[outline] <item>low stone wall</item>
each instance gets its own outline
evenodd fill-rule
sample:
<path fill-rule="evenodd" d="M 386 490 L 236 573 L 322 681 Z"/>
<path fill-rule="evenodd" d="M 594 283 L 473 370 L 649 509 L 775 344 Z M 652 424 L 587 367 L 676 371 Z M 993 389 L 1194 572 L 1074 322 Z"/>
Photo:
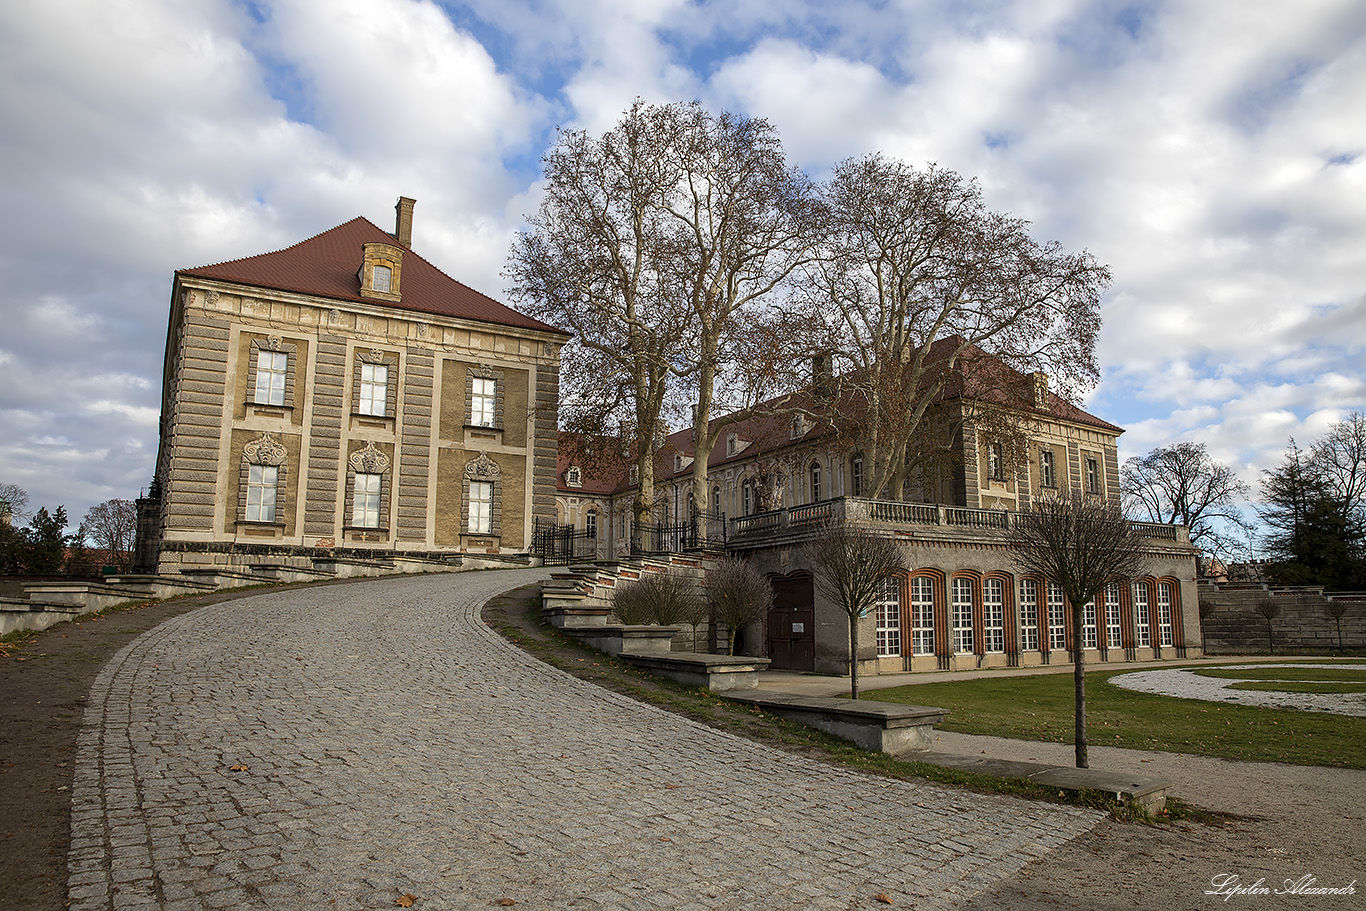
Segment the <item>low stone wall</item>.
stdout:
<path fill-rule="evenodd" d="M 705 561 L 713 558 L 694 554 L 670 554 L 572 565 L 554 573 L 542 586 L 542 613 L 552 624 L 560 627 L 602 625 L 608 622 L 613 593 L 619 585 L 632 582 L 646 575 L 675 571 L 694 576 L 700 581 L 704 577 Z M 673 640 L 673 650 L 694 650 L 692 627 L 680 627 Z"/>
<path fill-rule="evenodd" d="M 1201 583 L 1199 591 L 1206 654 L 1264 654 L 1269 651 L 1268 622 L 1257 610 L 1258 605 L 1269 599 L 1279 607 L 1279 614 L 1270 621 L 1271 637 L 1276 649 L 1332 652 L 1339 648 L 1338 625 L 1328 611 L 1331 605 L 1347 608 L 1341 620 L 1341 644 L 1344 649 L 1366 650 L 1366 593 L 1326 593 L 1320 587 L 1279 587 L 1258 583 L 1225 583 Z"/>

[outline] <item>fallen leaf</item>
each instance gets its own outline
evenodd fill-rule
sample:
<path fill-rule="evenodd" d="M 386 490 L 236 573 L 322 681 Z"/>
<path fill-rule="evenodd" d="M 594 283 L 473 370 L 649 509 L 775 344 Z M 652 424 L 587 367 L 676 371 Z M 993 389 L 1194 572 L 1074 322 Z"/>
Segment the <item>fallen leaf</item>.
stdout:
<path fill-rule="evenodd" d="M 887 894 L 883 893 L 878 893 L 875 897 L 877 901 L 890 905 L 894 903 L 892 900 Z"/>
<path fill-rule="evenodd" d="M 410 893 L 405 893 L 395 900 L 395 904 L 400 907 L 412 907 L 417 898 L 418 897 Z"/>
<path fill-rule="evenodd" d="M 669 842 L 673 841 L 670 838 L 661 836 L 659 839 L 662 842 Z"/>
<path fill-rule="evenodd" d="M 500 906 L 512 906 L 518 904 L 515 900 L 508 898 L 501 898 L 493 904 Z"/>
<path fill-rule="evenodd" d="M 681 785 L 673 784 L 669 784 L 671 785 L 666 785 L 666 789 L 677 789 L 681 787 Z"/>
<path fill-rule="evenodd" d="M 231 765 L 229 768 L 230 771 L 240 772 L 248 770 L 248 766 L 240 764 L 235 765 Z"/>

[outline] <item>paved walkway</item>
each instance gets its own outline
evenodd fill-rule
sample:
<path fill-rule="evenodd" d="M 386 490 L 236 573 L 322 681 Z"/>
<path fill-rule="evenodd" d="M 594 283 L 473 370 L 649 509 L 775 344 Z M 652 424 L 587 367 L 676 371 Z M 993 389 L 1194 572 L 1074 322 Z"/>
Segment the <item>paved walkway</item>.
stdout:
<path fill-rule="evenodd" d="M 193 611 L 146 633 L 111 660 L 92 690 L 78 751 L 72 814 L 71 895 L 73 909 L 390 908 L 407 892 L 421 911 L 506 905 L 536 908 L 629 909 L 874 908 L 883 892 L 901 907 L 948 908 L 1099 822 L 1101 814 L 862 776 L 745 741 L 629 700 L 545 667 L 505 642 L 476 619 L 489 596 L 542 575 L 521 570 L 396 579 L 267 594 Z"/>

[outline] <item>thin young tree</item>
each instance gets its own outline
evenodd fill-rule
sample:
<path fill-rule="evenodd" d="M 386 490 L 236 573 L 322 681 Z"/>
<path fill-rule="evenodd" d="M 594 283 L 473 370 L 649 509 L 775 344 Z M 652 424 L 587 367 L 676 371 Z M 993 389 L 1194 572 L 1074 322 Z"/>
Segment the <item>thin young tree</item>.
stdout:
<path fill-rule="evenodd" d="M 1343 648 L 1342 621 L 1350 609 L 1350 603 L 1343 600 L 1334 600 L 1330 599 L 1325 608 L 1327 615 L 1335 622 L 1338 642 L 1338 650 L 1341 654 Z"/>
<path fill-rule="evenodd" d="M 748 562 L 735 558 L 727 558 L 707 566 L 705 585 L 706 599 L 714 622 L 726 628 L 726 653 L 734 655 L 734 645 L 737 632 L 745 626 L 767 615 L 773 605 L 774 594 L 771 583 Z"/>
<path fill-rule="evenodd" d="M 848 620 L 850 687 L 851 698 L 858 699 L 858 680 L 859 622 L 874 604 L 885 583 L 906 570 L 905 558 L 900 547 L 888 537 L 845 523 L 822 529 L 816 540 L 806 544 L 806 552 L 813 568 L 816 587 L 821 593 L 834 602 L 846 613 Z"/>
<path fill-rule="evenodd" d="M 1065 493 L 1059 496 L 1036 498 L 1029 511 L 1016 515 L 1007 544 L 1016 561 L 1026 570 L 1044 576 L 1059 585 L 1071 606 L 1071 625 L 1074 653 L 1075 725 L 1075 758 L 1077 768 L 1088 768 L 1083 636 L 1083 606 L 1112 582 L 1126 581 L 1137 574 L 1143 539 L 1120 511 L 1108 503 L 1074 493 Z"/>
<path fill-rule="evenodd" d="M 1266 597 L 1257 601 L 1254 607 L 1256 611 L 1266 622 L 1268 637 L 1269 653 L 1274 656 L 1274 643 L 1273 622 L 1281 613 L 1282 609 L 1280 604 L 1271 597 Z"/>

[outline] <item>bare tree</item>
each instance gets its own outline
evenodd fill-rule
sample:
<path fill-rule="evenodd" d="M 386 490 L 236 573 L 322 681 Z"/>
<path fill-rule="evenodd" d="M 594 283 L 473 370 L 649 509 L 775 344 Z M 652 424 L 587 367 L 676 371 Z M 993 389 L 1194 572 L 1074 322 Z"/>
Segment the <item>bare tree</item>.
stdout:
<path fill-rule="evenodd" d="M 1251 528 L 1238 507 L 1238 502 L 1248 496 L 1251 488 L 1228 467 L 1209 456 L 1205 443 L 1180 442 L 1167 446 L 1157 447 L 1145 455 L 1126 460 L 1121 473 L 1121 485 L 1126 507 L 1133 515 L 1146 515 L 1151 522 L 1189 527 L 1191 543 L 1208 553 L 1235 554 L 1242 549 L 1237 536 L 1245 537 Z"/>
<path fill-rule="evenodd" d="M 1336 502 L 1339 512 L 1352 524 L 1360 525 L 1366 522 L 1366 467 L 1366 414 L 1354 412 L 1344 419 L 1333 424 L 1326 435 L 1311 446 L 1310 456 Z"/>
<path fill-rule="evenodd" d="M 1071 606 L 1075 699 L 1075 756 L 1077 768 L 1088 768 L 1083 637 L 1083 606 L 1112 582 L 1126 581 L 1136 575 L 1143 541 L 1130 522 L 1119 510 L 1104 502 L 1071 492 L 1060 496 L 1035 499 L 1029 511 L 1016 516 L 1008 546 L 1013 556 L 1022 566 L 1059 584 Z"/>
<path fill-rule="evenodd" d="M 661 108 L 661 120 L 673 126 L 674 138 L 669 147 L 678 158 L 679 185 L 663 199 L 663 207 L 676 221 L 680 271 L 676 279 L 687 298 L 696 329 L 690 340 L 687 364 L 695 394 L 691 417 L 695 458 L 692 467 L 692 491 L 696 504 L 707 503 L 708 455 L 727 424 L 710 420 L 716 404 L 730 414 L 741 412 L 763 398 L 770 398 L 780 374 L 792 381 L 794 359 L 774 357 L 789 337 L 774 320 L 754 312 L 810 253 L 815 206 L 813 185 L 800 171 L 788 167 L 777 132 L 768 121 L 725 113 L 714 115 L 695 103 Z"/>
<path fill-rule="evenodd" d="M 858 622 L 873 605 L 886 582 L 905 570 L 905 558 L 900 548 L 889 538 L 845 523 L 824 528 L 816 540 L 806 545 L 807 553 L 814 570 L 815 584 L 822 593 L 840 606 L 847 613 L 850 645 L 849 662 L 851 685 L 851 698 L 858 699 Z"/>
<path fill-rule="evenodd" d="M 1266 597 L 1257 601 L 1254 607 L 1257 612 L 1266 621 L 1268 635 L 1269 653 L 1274 655 L 1274 643 L 1272 622 L 1281 614 L 1282 609 L 1280 604 L 1271 597 Z"/>
<path fill-rule="evenodd" d="M 707 601 L 713 621 L 725 627 L 727 636 L 726 653 L 733 654 L 736 631 L 765 616 L 772 608 L 774 596 L 771 583 L 748 562 L 734 558 L 728 558 L 707 567 L 705 587 Z"/>
<path fill-rule="evenodd" d="M 562 352 L 561 427 L 582 440 L 601 440 L 628 426 L 635 435 L 624 447 L 634 459 L 638 474 L 633 528 L 647 527 L 654 503 L 654 442 L 663 435 L 662 416 L 672 370 L 678 366 L 692 317 L 675 280 L 680 268 L 673 219 L 660 205 L 682 179 L 675 156 L 669 154 L 670 132 L 659 125 L 659 111 L 636 101 L 613 130 L 595 139 L 582 131 L 563 131 L 543 159 L 545 194 L 538 212 L 527 219 L 530 227 L 515 238 L 505 272 L 513 299 L 532 315 L 571 330 L 575 336 Z"/>
<path fill-rule="evenodd" d="M 80 527 L 84 537 L 91 541 L 95 548 L 107 551 L 111 562 L 115 564 L 122 573 L 130 570 L 133 556 L 133 546 L 136 535 L 137 512 L 135 503 L 130 500 L 114 498 L 93 506 L 87 513 Z"/>
<path fill-rule="evenodd" d="M 11 522 L 15 520 L 21 520 L 27 516 L 26 509 L 29 500 L 29 496 L 26 490 L 16 484 L 5 482 L 0 484 L 0 519 L 5 519 Z"/>
<path fill-rule="evenodd" d="M 1341 624 L 1343 619 L 1349 611 L 1351 604 L 1346 601 L 1329 599 L 1325 609 L 1329 617 L 1335 622 L 1338 642 L 1338 651 L 1343 652 L 1343 638 Z"/>
<path fill-rule="evenodd" d="M 1071 396 L 1095 384 L 1098 374 L 1093 350 L 1099 326 L 1099 300 L 1111 273 L 1088 253 L 1067 253 L 1056 243 L 1042 244 L 1030 237 L 1026 221 L 988 210 L 978 186 L 950 170 L 931 166 L 922 171 L 878 154 L 843 161 L 822 191 L 829 224 L 818 259 L 803 271 L 803 286 L 814 329 L 825 330 L 813 344 L 853 366 L 840 380 L 843 394 L 832 398 L 846 434 L 856 439 L 871 469 L 866 495 L 898 498 L 915 467 L 913 449 L 928 410 L 955 390 L 980 410 L 1013 405 L 1020 397 L 1019 374 L 1043 371 L 1055 381 L 1057 394 Z"/>

